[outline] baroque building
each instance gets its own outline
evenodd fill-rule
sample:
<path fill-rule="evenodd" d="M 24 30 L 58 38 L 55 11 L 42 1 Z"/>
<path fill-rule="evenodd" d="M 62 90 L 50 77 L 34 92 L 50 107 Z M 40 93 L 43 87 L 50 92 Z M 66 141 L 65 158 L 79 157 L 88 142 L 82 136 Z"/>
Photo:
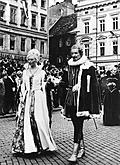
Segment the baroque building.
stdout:
<path fill-rule="evenodd" d="M 74 13 L 74 5 L 72 4 L 72 0 L 62 0 L 64 1 L 60 3 L 58 2 L 54 5 L 50 6 L 49 11 L 49 26 L 50 28 L 53 24 L 54 26 L 55 21 L 56 22 L 62 15 L 63 17 Z"/>
<path fill-rule="evenodd" d="M 28 51 L 33 48 L 37 48 L 40 52 L 41 56 L 43 56 L 43 58 L 48 58 L 47 51 L 48 44 L 47 35 L 47 1 L 45 0 L 0 0 L 0 57 L 11 57 L 15 59 L 22 60 L 24 60 L 26 56 Z"/>
<path fill-rule="evenodd" d="M 73 30 L 77 27 L 77 17 L 75 13 L 74 14 L 75 5 L 72 4 L 72 0 L 63 0 L 63 2 L 59 3 L 58 2 L 54 5 L 52 5 L 49 9 L 49 47 L 49 57 L 50 63 L 56 66 L 61 68 L 62 67 L 65 65 L 66 65 L 68 58 L 69 60 L 70 54 L 70 50 L 71 46 L 75 43 L 75 34 L 77 33 L 71 32 Z"/>
<path fill-rule="evenodd" d="M 49 57 L 50 63 L 57 66 L 57 67 L 61 67 L 60 68 L 67 64 L 67 62 L 71 55 L 71 47 L 74 43 L 75 45 L 75 40 L 76 32 L 74 32 L 74 30 L 77 26 L 77 17 L 75 13 L 69 15 L 61 17 L 51 28 L 49 31 L 49 38 L 50 42 L 49 47 L 50 52 Z"/>
<path fill-rule="evenodd" d="M 83 48 L 84 48 L 84 52 L 92 61 L 96 63 L 96 66 L 100 66 L 101 69 L 105 67 L 106 67 L 106 69 L 110 68 L 113 65 L 117 65 L 120 61 L 120 1 L 118 0 L 78 0 L 79 2 L 76 8 L 77 18 L 77 30 L 76 28 L 77 33 L 76 38 L 78 44 L 82 44 Z"/>

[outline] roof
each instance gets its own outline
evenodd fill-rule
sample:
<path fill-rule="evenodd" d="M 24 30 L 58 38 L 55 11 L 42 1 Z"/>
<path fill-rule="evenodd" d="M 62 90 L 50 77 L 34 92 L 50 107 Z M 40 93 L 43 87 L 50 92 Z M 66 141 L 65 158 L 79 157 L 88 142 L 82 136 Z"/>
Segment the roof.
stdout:
<path fill-rule="evenodd" d="M 76 13 L 72 14 L 67 16 L 61 17 L 60 18 L 54 25 L 54 27 L 53 25 L 49 32 L 50 36 L 61 35 L 62 35 L 69 32 L 70 31 L 71 31 L 77 27 L 77 17 Z"/>

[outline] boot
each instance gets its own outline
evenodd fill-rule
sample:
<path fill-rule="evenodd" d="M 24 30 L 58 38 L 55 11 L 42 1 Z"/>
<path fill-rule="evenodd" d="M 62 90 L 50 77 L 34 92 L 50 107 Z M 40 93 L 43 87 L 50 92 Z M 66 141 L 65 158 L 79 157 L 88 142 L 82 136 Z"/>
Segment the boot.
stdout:
<path fill-rule="evenodd" d="M 79 145 L 79 149 L 78 153 L 77 158 L 82 158 L 85 154 L 85 149 L 84 140 L 81 140 L 80 144 Z"/>
<path fill-rule="evenodd" d="M 79 144 L 78 143 L 74 143 L 73 152 L 71 156 L 68 160 L 68 161 L 72 162 L 76 162 L 77 160 L 77 156 Z"/>

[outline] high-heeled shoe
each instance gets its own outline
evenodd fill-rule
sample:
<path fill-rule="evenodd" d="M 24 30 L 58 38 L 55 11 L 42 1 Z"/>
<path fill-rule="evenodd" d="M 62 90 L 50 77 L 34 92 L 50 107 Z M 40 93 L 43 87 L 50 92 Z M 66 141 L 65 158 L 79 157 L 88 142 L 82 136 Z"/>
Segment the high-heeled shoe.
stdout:
<path fill-rule="evenodd" d="M 71 156 L 68 160 L 70 162 L 76 162 L 77 160 L 78 147 L 79 147 L 78 143 L 74 143 L 73 152 Z"/>
<path fill-rule="evenodd" d="M 82 158 L 85 154 L 85 149 L 84 148 L 80 148 L 79 152 L 78 153 L 77 158 Z"/>

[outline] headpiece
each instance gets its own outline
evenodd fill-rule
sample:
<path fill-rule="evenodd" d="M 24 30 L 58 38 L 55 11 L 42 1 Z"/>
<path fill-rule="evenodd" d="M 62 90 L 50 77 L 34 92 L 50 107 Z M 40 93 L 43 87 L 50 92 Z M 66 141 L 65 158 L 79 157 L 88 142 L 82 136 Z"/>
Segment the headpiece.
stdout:
<path fill-rule="evenodd" d="M 35 58 L 38 62 L 40 57 L 40 52 L 36 49 L 32 49 L 28 52 L 27 59 L 30 57 L 31 57 Z"/>

